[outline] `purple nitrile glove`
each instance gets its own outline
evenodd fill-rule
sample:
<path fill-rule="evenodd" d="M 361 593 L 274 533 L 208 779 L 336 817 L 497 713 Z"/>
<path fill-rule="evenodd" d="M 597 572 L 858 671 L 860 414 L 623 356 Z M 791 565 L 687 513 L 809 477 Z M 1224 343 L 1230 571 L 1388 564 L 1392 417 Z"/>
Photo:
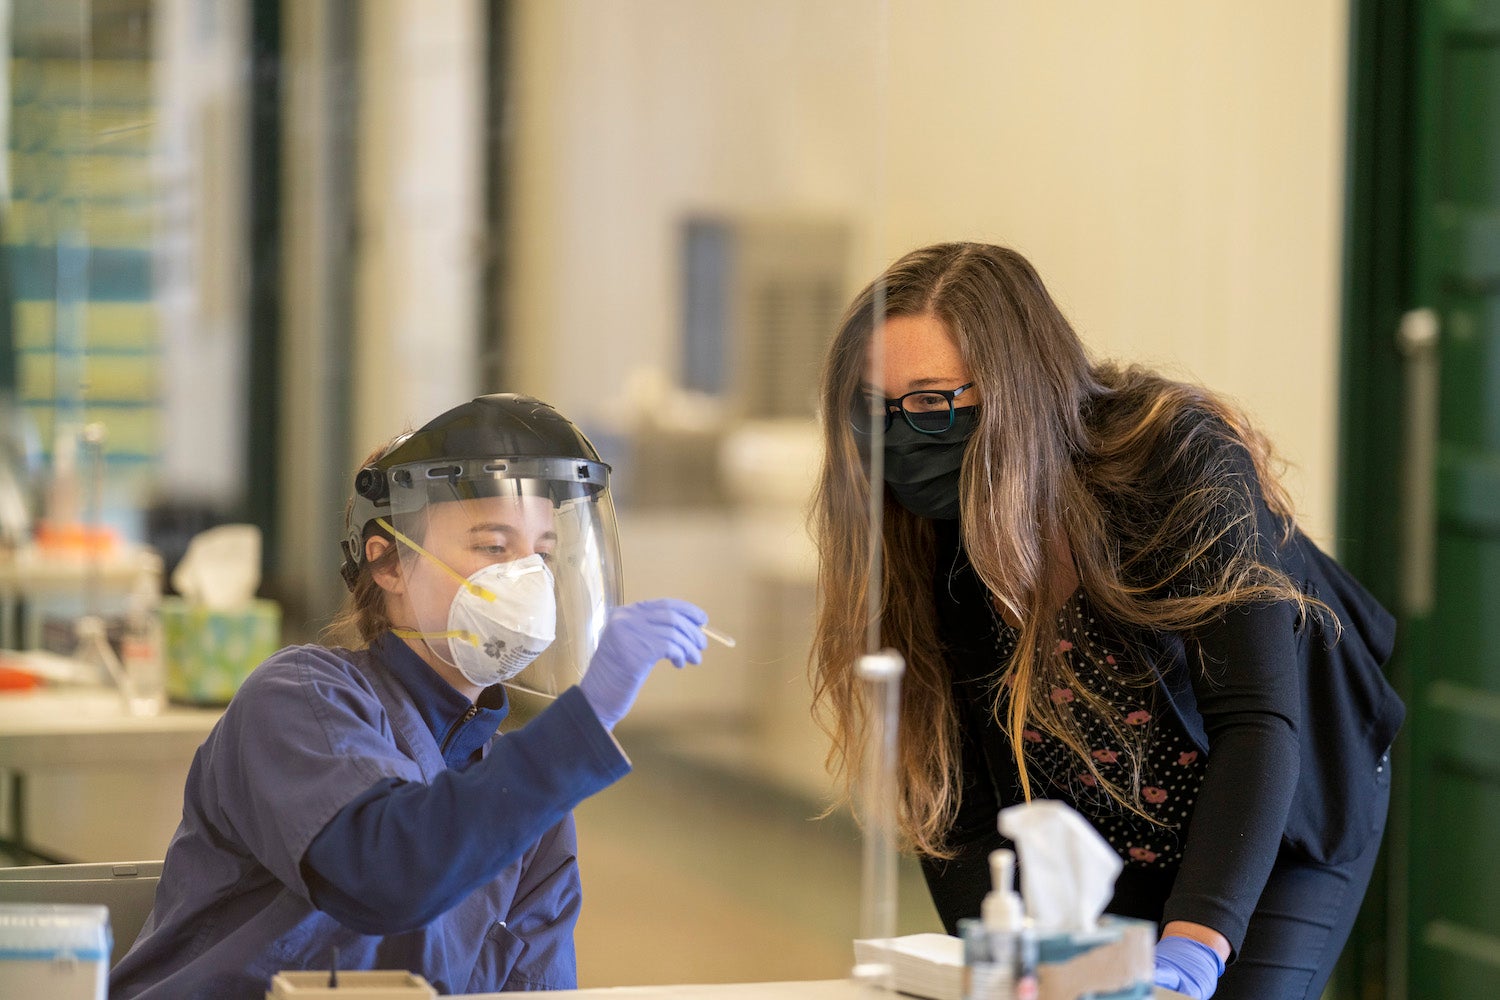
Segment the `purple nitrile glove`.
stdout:
<path fill-rule="evenodd" d="M 1194 939 L 1173 935 L 1157 941 L 1155 952 L 1155 985 L 1174 990 L 1199 1000 L 1206 1000 L 1211 997 L 1225 968 L 1224 963 L 1213 949 Z"/>
<path fill-rule="evenodd" d="M 610 730 L 628 713 L 652 668 L 660 660 L 669 660 L 679 668 L 688 663 L 700 663 L 707 640 L 701 628 L 708 620 L 707 613 L 689 602 L 672 599 L 660 599 L 621 606 L 612 611 L 601 635 L 598 647 L 578 685 L 601 723 Z"/>

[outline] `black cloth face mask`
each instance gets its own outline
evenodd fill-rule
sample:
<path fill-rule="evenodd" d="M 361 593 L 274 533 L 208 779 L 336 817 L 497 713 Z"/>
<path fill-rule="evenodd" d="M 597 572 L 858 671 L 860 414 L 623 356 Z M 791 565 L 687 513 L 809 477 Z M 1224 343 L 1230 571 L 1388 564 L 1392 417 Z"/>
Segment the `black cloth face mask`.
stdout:
<path fill-rule="evenodd" d="M 967 441 L 978 424 L 978 406 L 955 408 L 952 426 L 943 432 L 929 434 L 916 431 L 900 418 L 895 419 L 884 437 L 884 479 L 901 505 L 913 514 L 937 520 L 955 520 L 959 518 L 959 482 L 963 456 Z"/>

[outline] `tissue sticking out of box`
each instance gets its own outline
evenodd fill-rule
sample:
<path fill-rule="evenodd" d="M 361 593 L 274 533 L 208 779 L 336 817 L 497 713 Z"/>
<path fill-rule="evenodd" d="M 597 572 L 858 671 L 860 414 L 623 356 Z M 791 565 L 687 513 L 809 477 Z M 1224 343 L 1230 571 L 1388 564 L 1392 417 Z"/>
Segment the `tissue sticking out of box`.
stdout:
<path fill-rule="evenodd" d="M 226 524 L 206 530 L 193 538 L 171 577 L 173 587 L 188 603 L 214 610 L 233 610 L 242 608 L 253 600 L 260 583 L 261 549 L 262 542 L 260 528 L 249 524 Z"/>
<path fill-rule="evenodd" d="M 1058 801 L 1039 800 L 1003 809 L 998 816 L 999 831 L 1016 843 L 1025 909 L 1040 933 L 1092 931 L 1113 895 L 1115 882 L 1123 866 L 1120 858 L 1099 833 L 1078 812 Z"/>

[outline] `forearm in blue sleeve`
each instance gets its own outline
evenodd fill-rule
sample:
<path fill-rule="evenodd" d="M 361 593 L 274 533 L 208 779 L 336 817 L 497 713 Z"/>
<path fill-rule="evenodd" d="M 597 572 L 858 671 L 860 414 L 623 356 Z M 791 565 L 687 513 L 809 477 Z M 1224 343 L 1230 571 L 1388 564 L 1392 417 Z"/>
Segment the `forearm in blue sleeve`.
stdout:
<path fill-rule="evenodd" d="M 627 774 L 630 765 L 576 687 L 570 689 L 527 725 L 496 740 L 485 758 L 462 771 L 446 770 L 430 783 L 381 781 L 344 807 L 313 840 L 303 860 L 303 873 L 315 905 L 350 928 L 365 934 L 391 934 L 421 926 L 453 907 L 519 857 L 581 801 Z"/>

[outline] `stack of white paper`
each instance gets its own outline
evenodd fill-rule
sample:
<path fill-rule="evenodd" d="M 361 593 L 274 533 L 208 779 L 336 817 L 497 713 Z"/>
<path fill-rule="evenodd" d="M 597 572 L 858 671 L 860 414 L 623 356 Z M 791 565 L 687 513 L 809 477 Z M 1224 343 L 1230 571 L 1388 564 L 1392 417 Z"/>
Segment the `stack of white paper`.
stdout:
<path fill-rule="evenodd" d="M 894 986 L 900 992 L 933 1000 L 962 1000 L 963 986 L 963 944 L 961 938 L 935 933 L 922 933 L 887 939 L 854 940 L 855 963 L 860 964 L 890 963 L 893 967 Z"/>

